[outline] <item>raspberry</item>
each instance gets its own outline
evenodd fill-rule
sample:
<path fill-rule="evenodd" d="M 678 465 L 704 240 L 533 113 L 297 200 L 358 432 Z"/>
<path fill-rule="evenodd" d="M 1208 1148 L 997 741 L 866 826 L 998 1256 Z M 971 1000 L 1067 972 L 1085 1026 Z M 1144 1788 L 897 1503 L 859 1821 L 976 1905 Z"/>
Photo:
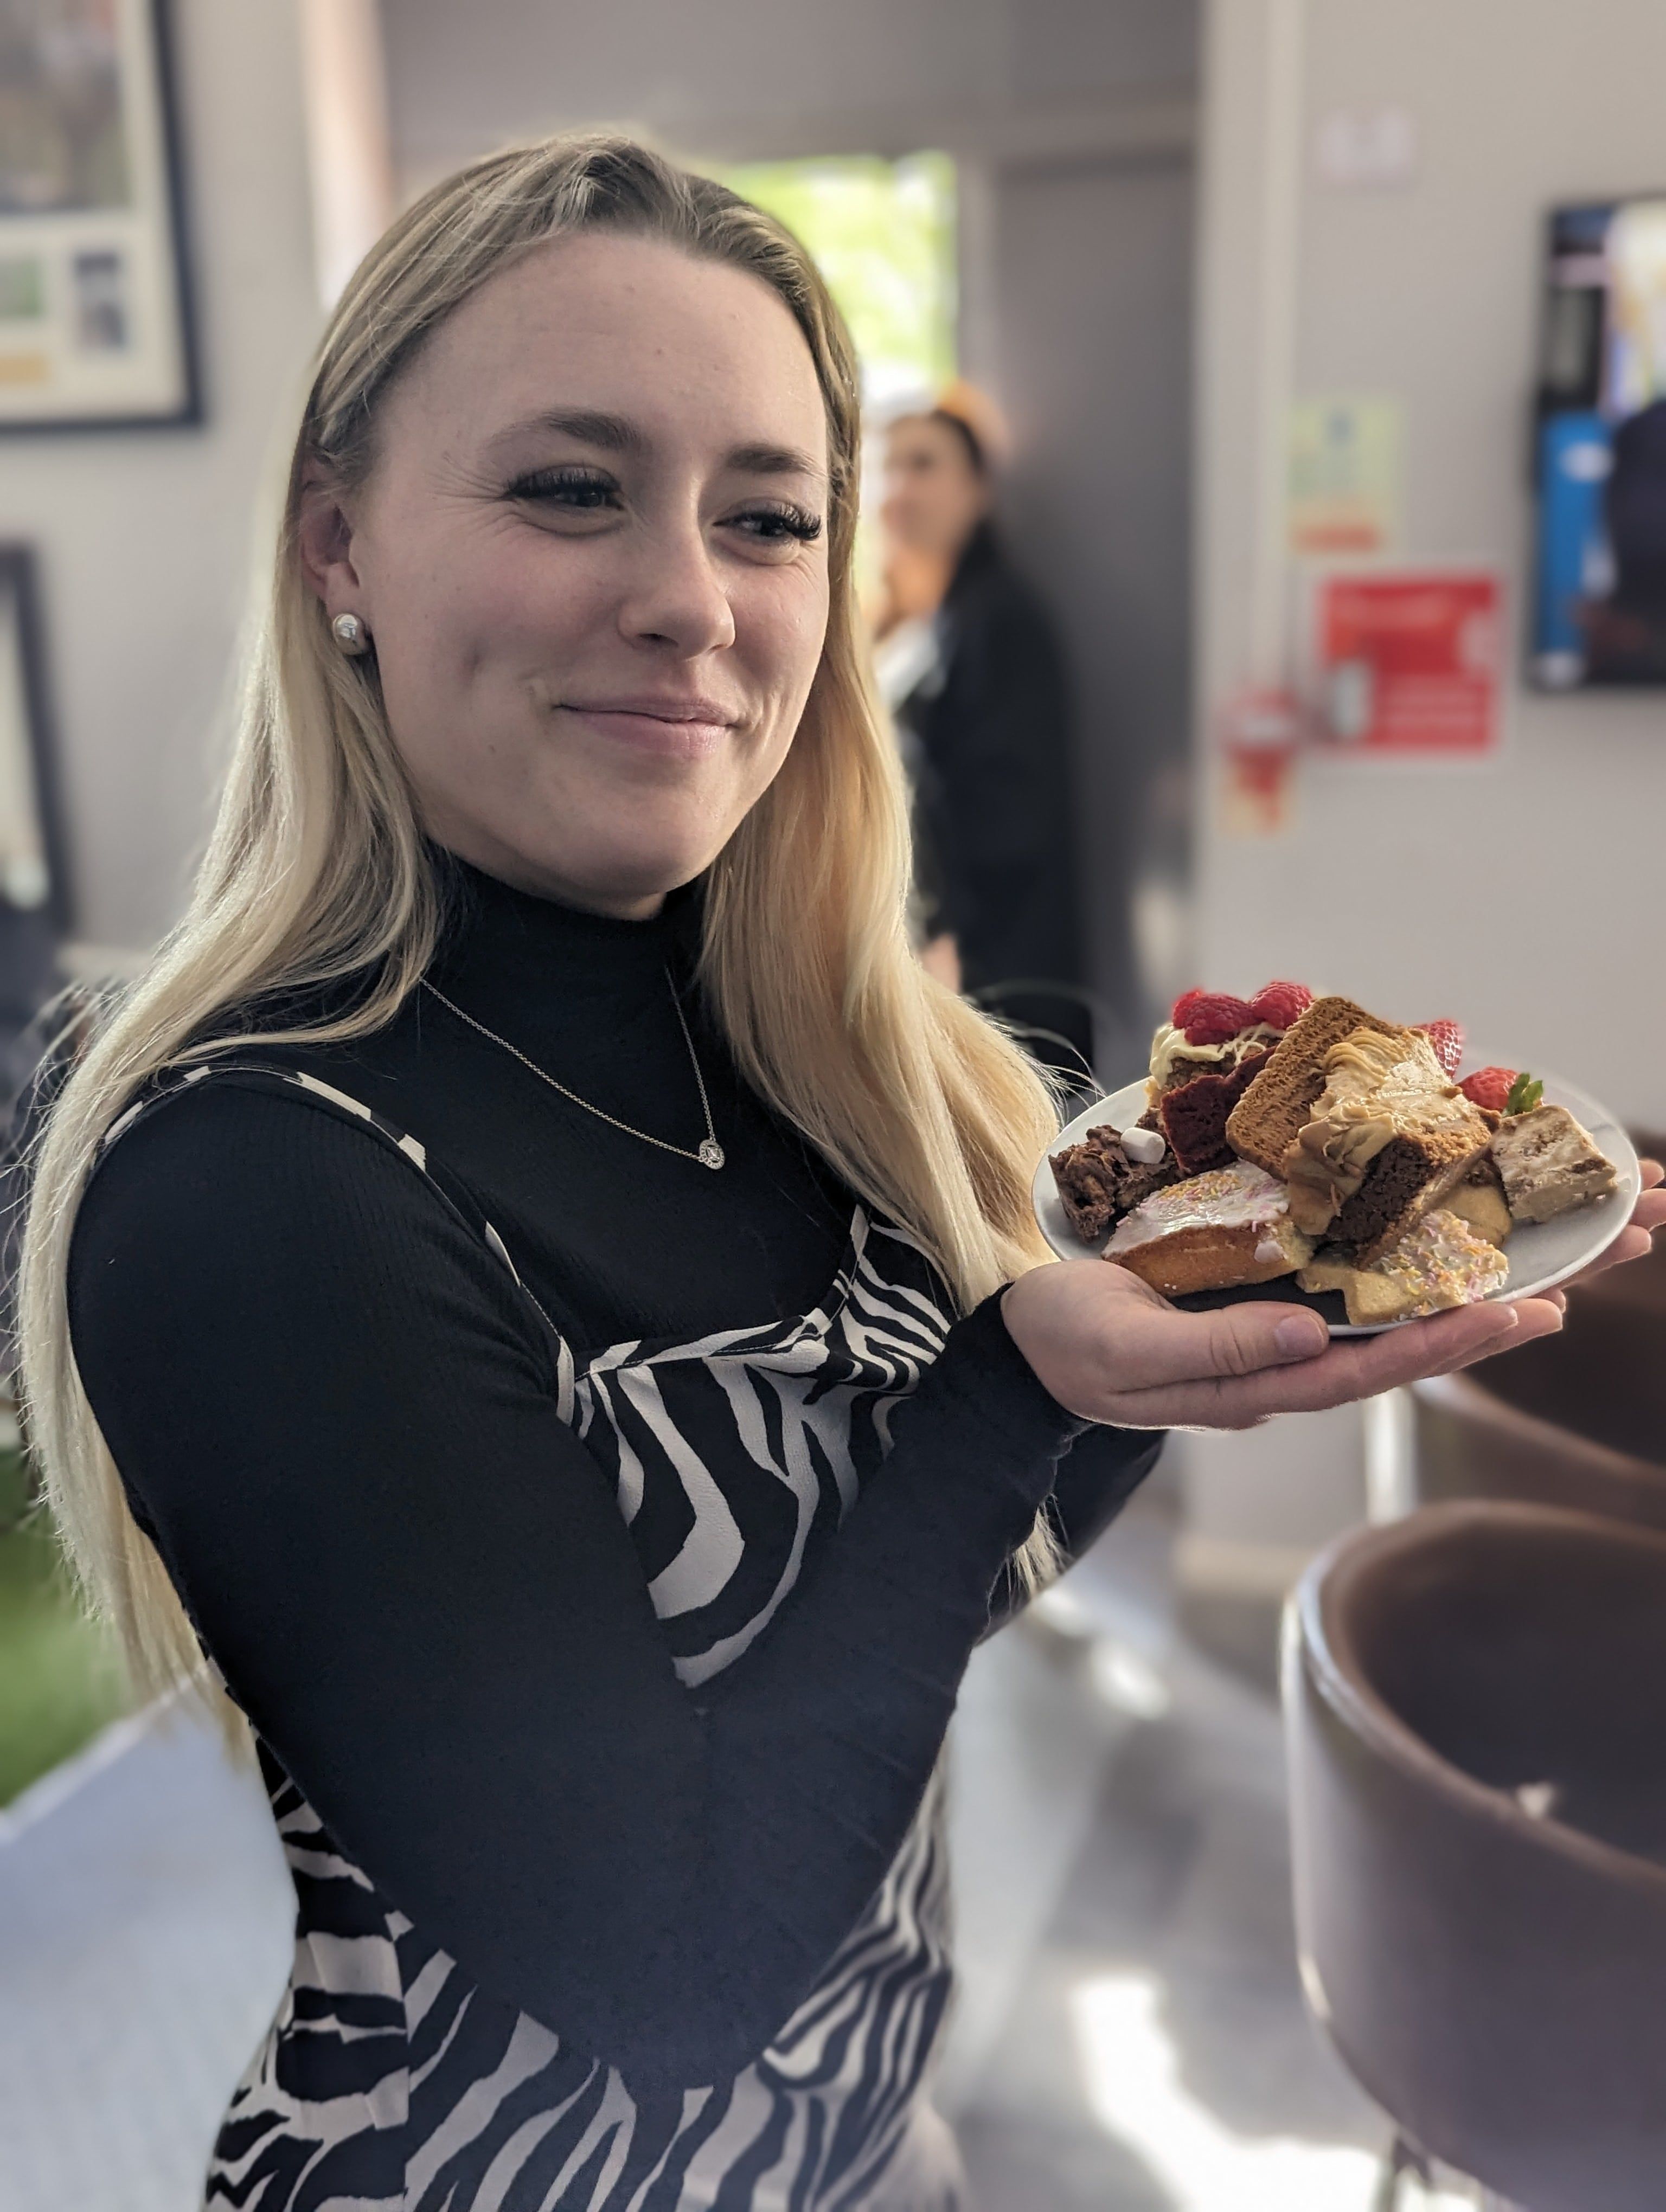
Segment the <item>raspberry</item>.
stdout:
<path fill-rule="evenodd" d="M 1458 1087 L 1474 1106 L 1502 1115 L 1518 1071 L 1497 1066 L 1489 1066 L 1466 1077 Z"/>
<path fill-rule="evenodd" d="M 1263 987 L 1249 1003 L 1253 1019 L 1280 1031 L 1287 1030 L 1313 1003 L 1313 994 L 1304 985 L 1286 981 L 1274 981 Z"/>
<path fill-rule="evenodd" d="M 1455 1078 L 1463 1058 L 1464 1034 L 1461 1024 L 1450 1018 L 1443 1018 L 1420 1025 L 1430 1037 L 1436 1056 L 1449 1078 Z"/>
<path fill-rule="evenodd" d="M 1183 1030 L 1189 1042 L 1195 1044 L 1224 1043 L 1253 1024 L 1254 1018 L 1246 1001 L 1230 995 L 1193 989 L 1177 1000 L 1170 1017 L 1175 1026 Z"/>

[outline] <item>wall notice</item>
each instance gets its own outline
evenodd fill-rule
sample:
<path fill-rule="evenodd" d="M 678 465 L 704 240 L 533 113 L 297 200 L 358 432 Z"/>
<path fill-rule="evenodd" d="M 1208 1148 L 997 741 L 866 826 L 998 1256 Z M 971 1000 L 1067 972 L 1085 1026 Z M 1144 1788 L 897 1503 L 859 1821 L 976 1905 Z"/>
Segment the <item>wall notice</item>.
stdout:
<path fill-rule="evenodd" d="M 1316 678 L 1322 734 L 1338 747 L 1381 753 L 1477 756 L 1494 750 L 1499 740 L 1504 646 L 1502 580 L 1486 569 L 1426 570 L 1329 574 L 1318 582 L 1315 627 Z"/>
<path fill-rule="evenodd" d="M 1337 397 L 1300 400 L 1290 410 L 1286 523 L 1290 551 L 1298 556 L 1379 556 L 1392 550 L 1398 526 L 1402 413 L 1396 402 L 1389 398 Z"/>

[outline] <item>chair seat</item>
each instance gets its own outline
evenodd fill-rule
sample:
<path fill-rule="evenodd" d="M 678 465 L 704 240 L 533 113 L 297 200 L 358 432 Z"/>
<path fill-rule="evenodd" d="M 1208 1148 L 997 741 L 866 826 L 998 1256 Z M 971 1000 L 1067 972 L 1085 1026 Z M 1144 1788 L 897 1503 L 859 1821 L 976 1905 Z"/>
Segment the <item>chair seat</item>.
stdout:
<path fill-rule="evenodd" d="M 1545 1506 L 1445 1504 L 1342 1540 L 1304 1577 L 1286 1615 L 1285 1666 L 1298 1943 L 1309 2000 L 1367 2091 L 1426 2149 L 1531 2212 L 1658 2212 L 1666 2201 L 1666 1535 Z"/>

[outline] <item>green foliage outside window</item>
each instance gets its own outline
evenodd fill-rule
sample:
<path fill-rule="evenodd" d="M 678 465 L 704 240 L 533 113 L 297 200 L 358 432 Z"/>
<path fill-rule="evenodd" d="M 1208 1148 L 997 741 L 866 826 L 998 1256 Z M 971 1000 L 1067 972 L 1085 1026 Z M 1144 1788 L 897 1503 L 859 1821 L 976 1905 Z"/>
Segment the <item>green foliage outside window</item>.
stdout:
<path fill-rule="evenodd" d="M 751 163 L 726 169 L 723 180 L 787 224 L 812 253 L 849 325 L 861 363 L 865 403 L 873 410 L 940 389 L 956 375 L 956 178 L 952 157 L 926 151 L 898 160 L 860 156 Z"/>

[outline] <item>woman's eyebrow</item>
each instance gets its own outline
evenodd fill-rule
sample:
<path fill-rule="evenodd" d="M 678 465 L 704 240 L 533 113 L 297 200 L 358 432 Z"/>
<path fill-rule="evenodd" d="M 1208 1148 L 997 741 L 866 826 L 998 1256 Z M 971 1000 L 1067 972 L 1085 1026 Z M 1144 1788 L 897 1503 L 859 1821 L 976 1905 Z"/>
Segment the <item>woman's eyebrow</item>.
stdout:
<path fill-rule="evenodd" d="M 636 455 L 647 450 L 648 441 L 641 430 L 627 418 L 602 410 L 584 409 L 554 409 L 526 418 L 497 433 L 489 442 L 494 447 L 507 446 L 532 432 L 551 432 L 609 452 Z"/>
<path fill-rule="evenodd" d="M 745 445 L 732 450 L 727 458 L 727 466 L 739 472 L 768 476 L 803 475 L 820 479 L 827 476 L 825 464 L 800 449 L 764 443 Z"/>
<path fill-rule="evenodd" d="M 552 433 L 603 451 L 635 457 L 648 452 L 650 441 L 643 430 L 629 418 L 596 409 L 553 409 L 526 418 L 495 434 L 490 442 L 493 448 L 507 447 L 532 432 Z M 760 441 L 733 447 L 725 457 L 725 467 L 740 473 L 776 477 L 792 475 L 825 478 L 825 464 L 804 450 Z"/>

